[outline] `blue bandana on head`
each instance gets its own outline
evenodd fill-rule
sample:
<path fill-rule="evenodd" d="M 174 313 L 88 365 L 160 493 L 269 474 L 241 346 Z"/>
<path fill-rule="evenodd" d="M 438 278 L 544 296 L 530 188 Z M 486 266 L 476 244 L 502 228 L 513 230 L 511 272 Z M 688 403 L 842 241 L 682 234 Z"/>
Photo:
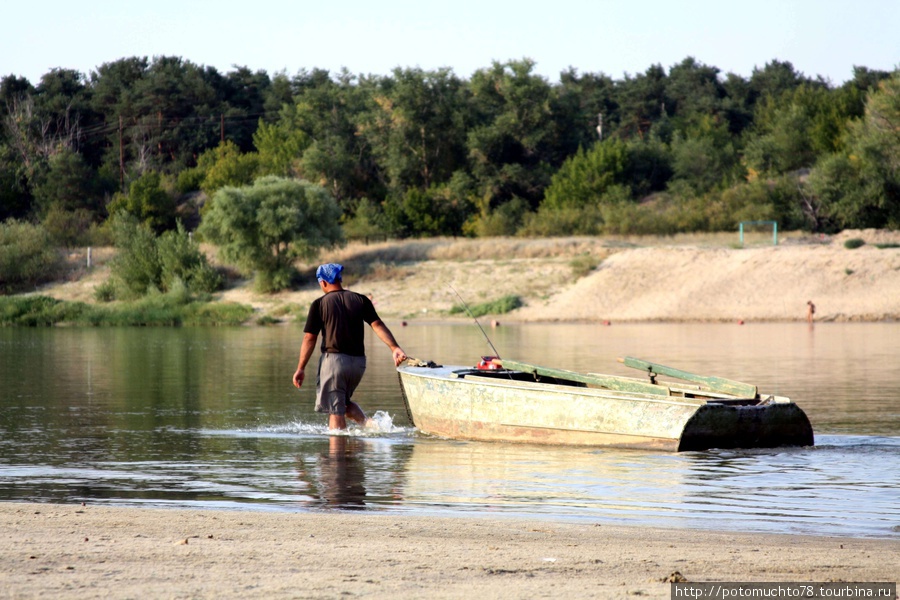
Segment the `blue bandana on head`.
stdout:
<path fill-rule="evenodd" d="M 329 263 L 321 265 L 317 268 L 316 277 L 318 281 L 323 281 L 329 284 L 334 284 L 337 280 L 341 279 L 341 274 L 343 270 L 343 266 L 339 264 Z"/>

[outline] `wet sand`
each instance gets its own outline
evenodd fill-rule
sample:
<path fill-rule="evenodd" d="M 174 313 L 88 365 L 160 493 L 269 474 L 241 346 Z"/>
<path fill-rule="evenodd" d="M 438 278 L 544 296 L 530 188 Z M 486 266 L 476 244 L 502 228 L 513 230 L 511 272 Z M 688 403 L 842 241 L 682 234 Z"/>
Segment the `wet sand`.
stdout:
<path fill-rule="evenodd" d="M 900 576 L 900 540 L 711 532 L 490 517 L 458 518 L 363 512 L 284 513 L 111 507 L 47 504 L 0 503 L 0 588 L 6 598 L 326 598 L 349 597 L 386 598 L 670 598 L 670 581 L 844 582 L 897 581 Z"/>

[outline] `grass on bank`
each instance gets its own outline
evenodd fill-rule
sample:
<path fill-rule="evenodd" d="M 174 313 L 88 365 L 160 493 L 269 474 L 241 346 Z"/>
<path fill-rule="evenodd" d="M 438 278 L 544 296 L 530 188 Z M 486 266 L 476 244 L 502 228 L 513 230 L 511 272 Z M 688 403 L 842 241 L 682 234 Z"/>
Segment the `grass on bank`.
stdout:
<path fill-rule="evenodd" d="M 252 307 L 234 303 L 212 303 L 193 300 L 175 295 L 158 294 L 135 301 L 113 305 L 93 305 L 80 302 L 67 302 L 44 296 L 22 296 L 0 297 L 0 326 L 43 326 L 64 325 L 87 326 L 172 326 L 195 325 L 220 326 L 239 325 L 247 321 L 253 313 Z"/>
<path fill-rule="evenodd" d="M 463 304 L 456 304 L 449 310 L 449 314 L 472 313 L 469 315 L 475 318 L 486 315 L 492 315 L 505 314 L 523 306 L 521 298 L 516 295 L 508 295 L 496 300 L 470 306 L 468 312 Z"/>

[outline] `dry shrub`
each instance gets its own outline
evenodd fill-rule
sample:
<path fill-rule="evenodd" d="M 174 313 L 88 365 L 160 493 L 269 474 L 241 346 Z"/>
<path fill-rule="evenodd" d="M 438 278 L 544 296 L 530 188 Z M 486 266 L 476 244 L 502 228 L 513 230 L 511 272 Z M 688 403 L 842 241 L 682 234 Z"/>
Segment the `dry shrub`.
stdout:
<path fill-rule="evenodd" d="M 476 239 L 458 238 L 433 238 L 425 240 L 397 240 L 371 244 L 352 242 L 340 250 L 323 254 L 318 262 L 338 262 L 347 266 L 351 264 L 362 269 L 377 262 L 399 264 L 432 260 L 447 261 L 497 260 L 525 258 L 573 257 L 588 253 L 602 258 L 608 254 L 607 243 L 603 237 L 580 237 L 550 238 L 529 238 L 501 237 Z M 307 265 L 314 269 L 315 264 Z"/>
<path fill-rule="evenodd" d="M 739 235 L 735 232 L 681 233 L 670 235 L 625 235 L 575 236 L 552 238 L 501 237 L 483 238 L 432 238 L 420 240 L 393 240 L 375 243 L 352 242 L 340 249 L 321 254 L 318 261 L 300 266 L 302 273 L 314 273 L 317 264 L 324 262 L 337 262 L 346 266 L 346 276 L 373 274 L 373 270 L 399 265 L 428 261 L 456 261 L 567 258 L 576 259 L 587 256 L 599 262 L 622 248 L 679 245 L 728 248 L 737 242 Z M 779 232 L 780 242 L 783 235 Z"/>
<path fill-rule="evenodd" d="M 280 304 L 272 309 L 269 313 L 272 317 L 278 318 L 285 317 L 305 317 L 308 310 L 308 306 L 303 306 L 296 303 L 287 303 L 283 304 Z"/>
<path fill-rule="evenodd" d="M 395 281 L 405 279 L 411 275 L 410 269 L 398 266 L 394 264 L 381 262 L 371 263 L 367 272 L 369 276 L 380 281 Z"/>

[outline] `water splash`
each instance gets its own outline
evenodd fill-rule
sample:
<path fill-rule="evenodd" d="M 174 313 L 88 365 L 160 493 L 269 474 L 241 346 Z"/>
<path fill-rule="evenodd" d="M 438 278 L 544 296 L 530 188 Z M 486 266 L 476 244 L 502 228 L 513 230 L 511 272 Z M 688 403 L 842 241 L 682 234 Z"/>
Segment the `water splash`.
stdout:
<path fill-rule="evenodd" d="M 251 434 L 293 434 L 318 436 L 319 435 L 327 435 L 329 432 L 326 424 L 322 423 L 305 423 L 301 421 L 295 421 L 282 424 L 262 425 L 252 428 L 237 429 L 238 433 Z"/>
<path fill-rule="evenodd" d="M 398 427 L 393 424 L 393 417 L 386 411 L 380 410 L 369 416 L 365 425 L 360 425 L 354 422 L 348 420 L 348 428 L 345 430 L 326 430 L 326 435 L 345 435 L 355 437 L 379 437 L 394 436 L 398 434 L 407 435 L 411 435 L 416 429 L 408 427 Z"/>
<path fill-rule="evenodd" d="M 261 425 L 256 427 L 236 430 L 204 431 L 208 434 L 226 435 L 231 434 L 256 436 L 263 435 L 281 436 L 288 435 L 313 436 L 313 437 L 337 435 L 356 437 L 377 437 L 412 436 L 416 430 L 412 427 L 403 427 L 394 425 L 392 416 L 386 411 L 379 410 L 369 417 L 368 421 L 364 426 L 348 420 L 348 428 L 344 430 L 330 430 L 325 422 L 309 423 L 298 421 L 280 424 Z"/>
<path fill-rule="evenodd" d="M 378 410 L 371 416 L 366 424 L 366 430 L 379 433 L 396 433 L 405 432 L 404 428 L 395 427 L 393 423 L 393 417 L 385 411 Z"/>

